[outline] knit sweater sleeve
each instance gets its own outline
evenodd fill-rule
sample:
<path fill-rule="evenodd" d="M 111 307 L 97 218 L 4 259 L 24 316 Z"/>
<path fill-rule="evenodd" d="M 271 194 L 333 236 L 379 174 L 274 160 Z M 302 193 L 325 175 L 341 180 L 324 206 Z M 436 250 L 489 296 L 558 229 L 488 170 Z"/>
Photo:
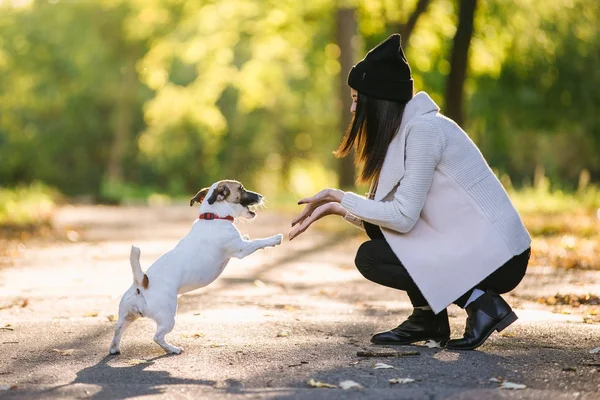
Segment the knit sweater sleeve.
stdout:
<path fill-rule="evenodd" d="M 409 232 L 414 226 L 419 218 L 434 176 L 434 170 L 440 161 L 445 144 L 444 138 L 438 130 L 429 122 L 423 122 L 412 125 L 407 133 L 405 152 L 405 173 L 396 189 L 393 199 L 386 201 L 377 201 L 369 199 L 351 192 L 346 192 L 342 199 L 341 204 L 346 210 L 355 216 L 376 225 L 403 233 Z"/>

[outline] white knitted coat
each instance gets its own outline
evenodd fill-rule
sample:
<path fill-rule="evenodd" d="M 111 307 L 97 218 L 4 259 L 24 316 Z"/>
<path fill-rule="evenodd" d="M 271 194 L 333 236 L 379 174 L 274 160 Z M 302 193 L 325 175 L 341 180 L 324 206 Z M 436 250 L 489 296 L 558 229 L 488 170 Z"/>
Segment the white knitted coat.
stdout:
<path fill-rule="evenodd" d="M 508 195 L 471 139 L 456 123 L 440 114 L 439 108 L 425 92 L 419 92 L 407 103 L 400 128 L 389 146 L 373 200 L 347 191 L 340 204 L 348 211 L 347 220 L 357 218 L 381 226 L 385 238 L 423 294 L 434 312 L 438 313 L 513 257 L 530 247 L 531 239 Z"/>

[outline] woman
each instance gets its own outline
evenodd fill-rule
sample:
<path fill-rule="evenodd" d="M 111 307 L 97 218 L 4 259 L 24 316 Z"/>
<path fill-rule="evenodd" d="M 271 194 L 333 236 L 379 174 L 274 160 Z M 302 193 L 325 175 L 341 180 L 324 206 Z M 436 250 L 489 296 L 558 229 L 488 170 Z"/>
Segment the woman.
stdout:
<path fill-rule="evenodd" d="M 372 184 L 368 198 L 336 189 L 325 189 L 311 197 L 300 200 L 306 207 L 292 222 L 291 240 L 303 232 L 315 221 L 327 215 L 336 214 L 366 230 L 370 239 L 359 247 L 355 261 L 357 268 L 367 279 L 382 285 L 406 291 L 414 308 L 408 319 L 392 330 L 374 335 L 370 341 L 377 344 L 407 344 L 430 339 L 443 342 L 450 349 L 474 349 L 483 344 L 492 332 L 503 330 L 518 318 L 500 295 L 514 289 L 523 278 L 529 261 L 531 239 L 509 197 L 476 146 L 458 125 L 439 113 L 440 109 L 425 92 L 414 94 L 411 71 L 400 44 L 400 35 L 395 34 L 376 46 L 349 72 L 348 83 L 351 88 L 353 120 L 336 154 L 339 158 L 348 155 L 353 147 L 356 151 L 356 163 L 360 168 L 359 181 Z M 463 337 L 451 340 L 446 308 L 451 302 L 465 309 L 468 317 Z"/>

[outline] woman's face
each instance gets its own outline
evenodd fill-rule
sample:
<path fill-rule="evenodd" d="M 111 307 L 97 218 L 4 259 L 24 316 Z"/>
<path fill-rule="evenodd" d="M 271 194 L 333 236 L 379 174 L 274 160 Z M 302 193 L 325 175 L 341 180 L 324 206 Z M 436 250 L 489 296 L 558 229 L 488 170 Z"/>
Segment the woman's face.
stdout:
<path fill-rule="evenodd" d="M 352 105 L 350 110 L 352 114 L 355 114 L 357 103 L 358 92 L 354 89 L 351 88 Z"/>

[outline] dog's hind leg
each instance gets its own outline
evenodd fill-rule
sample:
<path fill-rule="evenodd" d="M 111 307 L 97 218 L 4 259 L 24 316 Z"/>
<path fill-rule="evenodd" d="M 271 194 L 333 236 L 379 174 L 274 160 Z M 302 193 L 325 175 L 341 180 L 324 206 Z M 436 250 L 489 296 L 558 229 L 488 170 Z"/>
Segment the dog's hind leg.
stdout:
<path fill-rule="evenodd" d="M 126 314 L 124 315 L 119 315 L 119 319 L 115 327 L 113 340 L 112 340 L 109 352 L 112 355 L 120 354 L 120 342 L 123 334 L 128 327 L 129 327 L 131 323 L 137 319 L 137 316 L 134 314 Z"/>
<path fill-rule="evenodd" d="M 166 341 L 165 336 L 172 331 L 175 324 L 175 317 L 176 316 L 164 313 L 158 318 L 154 318 L 157 324 L 157 330 L 154 336 L 154 341 L 163 348 L 166 352 L 170 353 L 179 354 L 183 351 L 183 348 L 172 345 Z"/>

